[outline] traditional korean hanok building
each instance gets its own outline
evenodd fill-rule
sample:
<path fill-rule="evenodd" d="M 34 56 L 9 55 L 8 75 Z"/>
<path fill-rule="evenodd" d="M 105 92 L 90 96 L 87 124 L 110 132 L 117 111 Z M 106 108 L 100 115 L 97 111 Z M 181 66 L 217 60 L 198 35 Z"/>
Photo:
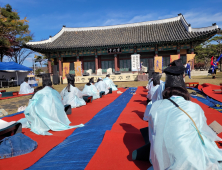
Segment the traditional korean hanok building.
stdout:
<path fill-rule="evenodd" d="M 45 54 L 49 58 L 48 63 L 50 73 L 51 71 L 51 63 L 50 59 L 53 58 L 60 75 L 62 75 L 62 62 L 70 62 L 70 71 L 74 70 L 74 66 L 73 62 L 78 61 L 82 61 L 82 69 L 85 70 L 92 69 L 94 73 L 98 68 L 102 68 L 103 72 L 106 73 L 106 69 L 113 68 L 113 71 L 131 71 L 131 54 L 140 54 L 140 58 L 144 66 L 148 67 L 148 70 L 153 69 L 154 56 L 163 56 L 163 61 L 162 65 L 163 69 L 170 63 L 170 55 L 178 55 L 185 64 L 186 62 L 186 55 L 194 53 L 194 47 L 199 44 L 209 39 L 217 33 L 220 29 L 216 24 L 212 24 L 212 26 L 200 28 L 192 28 L 190 24 L 189 25 L 181 13 L 178 16 L 173 18 L 129 24 L 118 25 L 97 27 L 69 28 L 64 26 L 55 36 L 51 37 L 47 40 L 27 43 L 27 47 L 35 51 Z"/>

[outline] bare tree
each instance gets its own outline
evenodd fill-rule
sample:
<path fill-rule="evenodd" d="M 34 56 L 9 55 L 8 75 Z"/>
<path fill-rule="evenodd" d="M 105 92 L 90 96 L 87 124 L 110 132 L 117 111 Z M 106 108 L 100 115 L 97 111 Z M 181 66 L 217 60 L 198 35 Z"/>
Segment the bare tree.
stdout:
<path fill-rule="evenodd" d="M 26 48 L 23 48 L 18 51 L 13 52 L 13 54 L 11 58 L 10 56 L 10 61 L 13 61 L 17 63 L 22 65 L 26 58 L 32 54 L 35 53 L 35 52 L 31 50 Z"/>

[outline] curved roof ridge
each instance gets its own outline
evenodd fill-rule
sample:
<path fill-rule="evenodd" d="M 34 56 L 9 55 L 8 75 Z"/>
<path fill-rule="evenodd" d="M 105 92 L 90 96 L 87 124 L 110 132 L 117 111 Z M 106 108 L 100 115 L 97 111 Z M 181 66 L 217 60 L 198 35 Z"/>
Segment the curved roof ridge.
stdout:
<path fill-rule="evenodd" d="M 180 21 L 184 27 L 186 29 L 183 31 L 187 31 L 189 33 L 203 32 L 210 31 L 217 29 L 218 29 L 218 25 L 214 24 L 212 26 L 200 28 L 191 28 L 191 25 L 187 23 L 187 22 L 182 14 L 178 14 L 178 16 L 176 17 L 158 20 L 157 20 L 142 22 L 116 25 L 107 26 L 91 27 L 84 27 L 74 28 L 70 28 L 63 26 L 62 28 L 55 36 L 51 37 L 47 40 L 33 42 L 29 42 L 25 44 L 28 45 L 36 45 L 47 44 L 51 43 L 57 39 L 61 36 L 62 36 L 64 32 L 76 32 L 93 31 L 100 30 L 102 31 L 115 29 L 122 28 L 136 28 L 141 26 L 145 26 L 149 27 L 149 25 L 155 25 L 157 26 L 162 24 L 166 24 L 177 21 L 176 22 Z M 171 27 L 173 27 L 172 25 Z"/>
<path fill-rule="evenodd" d="M 176 17 L 170 18 L 158 20 L 149 21 L 133 23 L 124 24 L 114 25 L 106 26 L 90 27 L 85 27 L 73 28 L 69 28 L 65 27 L 65 31 L 80 31 L 97 30 L 109 29 L 120 28 L 131 27 L 138 26 L 149 25 L 156 24 L 160 24 L 170 22 L 176 21 L 180 20 L 180 16 L 178 16 Z"/>
<path fill-rule="evenodd" d="M 73 27 L 69 28 L 63 26 L 62 28 L 55 36 L 51 37 L 47 40 L 31 42 L 25 43 L 28 45 L 42 44 L 47 43 L 53 42 L 55 40 L 65 31 L 82 31 L 99 30 L 109 29 L 120 28 L 129 27 L 138 26 L 149 25 L 156 24 L 160 24 L 180 20 L 181 17 L 179 16 L 171 18 L 170 18 L 158 20 L 149 21 L 133 23 L 129 24 L 125 24 L 115 25 L 107 26 L 91 27 L 87 27 L 71 28 Z"/>

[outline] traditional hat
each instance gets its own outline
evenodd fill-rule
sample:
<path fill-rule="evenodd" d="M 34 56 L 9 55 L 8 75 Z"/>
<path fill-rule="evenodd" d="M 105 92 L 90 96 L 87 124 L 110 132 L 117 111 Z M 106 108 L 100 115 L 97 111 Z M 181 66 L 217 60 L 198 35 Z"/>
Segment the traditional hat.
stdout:
<path fill-rule="evenodd" d="M 160 72 L 153 72 L 152 76 L 153 80 L 153 84 L 155 85 L 160 84 L 160 80 L 161 76 L 159 73 Z"/>
<path fill-rule="evenodd" d="M 66 76 L 67 78 L 68 84 L 70 84 L 74 85 L 75 80 L 75 76 L 71 74 L 67 74 Z"/>
<path fill-rule="evenodd" d="M 42 74 L 42 83 L 43 87 L 48 86 L 52 86 L 52 81 L 51 80 L 50 73 L 44 73 L 46 74 Z"/>
<path fill-rule="evenodd" d="M 182 61 L 181 59 L 177 59 L 179 60 L 175 60 L 168 65 L 169 66 L 183 66 Z"/>
<path fill-rule="evenodd" d="M 166 75 L 165 86 L 165 88 L 170 87 L 181 87 L 186 88 L 185 83 L 183 79 L 183 75 L 185 70 L 185 67 L 184 66 L 180 66 L 180 61 L 176 61 L 175 59 L 175 64 L 173 67 L 172 65 L 167 67 L 164 71 Z M 181 63 L 182 65 L 182 62 Z"/>
<path fill-rule="evenodd" d="M 89 83 L 94 83 L 94 77 L 92 77 L 91 79 L 90 77 Z"/>

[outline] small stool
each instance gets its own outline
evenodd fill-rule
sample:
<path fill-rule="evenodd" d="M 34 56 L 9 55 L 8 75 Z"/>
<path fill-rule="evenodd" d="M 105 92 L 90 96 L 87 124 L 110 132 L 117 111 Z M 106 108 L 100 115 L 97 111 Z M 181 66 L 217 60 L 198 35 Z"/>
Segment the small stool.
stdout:
<path fill-rule="evenodd" d="M 83 96 L 83 98 L 87 104 L 88 103 L 90 102 L 91 103 L 93 99 L 93 96 Z"/>
<path fill-rule="evenodd" d="M 64 109 L 67 115 L 70 115 L 72 112 L 71 105 L 66 105 L 65 104 Z"/>
<path fill-rule="evenodd" d="M 100 98 L 102 98 L 102 95 L 105 95 L 105 93 L 106 92 L 102 91 L 100 93 Z"/>
<path fill-rule="evenodd" d="M 107 94 L 111 94 L 112 92 L 112 88 L 109 88 L 109 93 Z"/>

